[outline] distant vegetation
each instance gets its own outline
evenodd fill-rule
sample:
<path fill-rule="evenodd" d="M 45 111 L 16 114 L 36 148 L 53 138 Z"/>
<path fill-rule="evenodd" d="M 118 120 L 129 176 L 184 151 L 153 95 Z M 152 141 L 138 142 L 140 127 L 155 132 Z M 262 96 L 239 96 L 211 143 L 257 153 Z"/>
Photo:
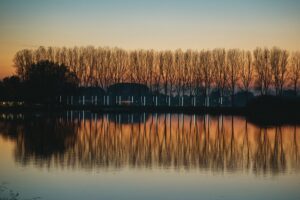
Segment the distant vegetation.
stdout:
<path fill-rule="evenodd" d="M 1 98 L 19 96 L 14 93 L 25 94 L 26 98 L 39 99 L 45 100 L 49 97 L 56 97 L 62 95 L 75 94 L 72 88 L 80 87 L 89 88 L 89 93 L 97 88 L 107 92 L 110 87 L 114 85 L 122 87 L 129 83 L 137 84 L 141 87 L 148 86 L 151 95 L 163 95 L 167 102 L 173 102 L 172 98 L 179 97 L 179 106 L 185 101 L 183 97 L 188 98 L 192 105 L 196 105 L 196 98 L 202 98 L 204 106 L 210 106 L 214 97 L 214 104 L 224 105 L 230 103 L 235 106 L 234 99 L 253 97 L 252 93 L 263 95 L 274 95 L 283 96 L 287 94 L 291 96 L 297 96 L 300 74 L 300 52 L 291 52 L 275 47 L 271 49 L 265 48 L 256 48 L 253 52 L 237 49 L 219 49 L 195 51 L 190 49 L 185 51 L 179 50 L 172 51 L 136 50 L 128 51 L 117 48 L 95 48 L 90 46 L 69 48 L 41 47 L 34 50 L 26 49 L 17 52 L 14 58 L 17 76 L 6 78 L 0 83 L 0 90 L 4 91 Z M 149 101 L 144 97 L 141 102 Z M 92 96 L 92 103 L 96 100 Z M 157 101 L 154 97 L 151 101 Z"/>
<path fill-rule="evenodd" d="M 300 74 L 300 52 L 289 53 L 288 51 L 275 47 L 271 49 L 263 48 L 256 48 L 253 52 L 237 49 L 221 49 L 194 51 L 190 50 L 184 51 L 180 50 L 170 51 L 138 50 L 128 51 L 117 48 L 96 48 L 90 47 L 59 48 L 49 47 L 47 48 L 43 47 L 33 50 L 25 49 L 16 53 L 14 61 L 18 76 L 22 79 L 25 79 L 26 73 L 31 65 L 40 61 L 46 60 L 67 66 L 70 71 L 77 75 L 81 86 L 99 86 L 105 89 L 112 84 L 125 82 L 145 84 L 149 87 L 151 91 L 168 95 L 188 95 L 192 96 L 203 95 L 208 96 L 212 90 L 217 90 L 220 94 L 220 102 L 225 91 L 233 95 L 238 90 L 248 91 L 253 90 L 257 91 L 262 95 L 273 93 L 277 95 L 281 95 L 284 89 L 292 89 L 296 95 L 298 89 Z"/>
<path fill-rule="evenodd" d="M 68 68 L 62 64 L 59 64 L 47 61 L 40 61 L 30 65 L 22 77 L 18 76 L 13 76 L 4 78 L 2 82 L 0 82 L 0 97 L 2 100 L 13 101 L 24 101 L 32 103 L 53 103 L 58 95 L 64 95 L 69 94 L 75 92 L 79 82 L 76 76 L 73 72 L 70 72 Z"/>

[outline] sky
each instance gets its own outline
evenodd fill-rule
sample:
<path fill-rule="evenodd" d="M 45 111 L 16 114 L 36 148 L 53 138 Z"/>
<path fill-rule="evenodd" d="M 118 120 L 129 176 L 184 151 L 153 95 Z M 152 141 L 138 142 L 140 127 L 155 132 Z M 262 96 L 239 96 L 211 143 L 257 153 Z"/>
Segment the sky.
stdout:
<path fill-rule="evenodd" d="M 291 51 L 300 50 L 300 0 L 294 0 L 188 0 L 78 0 L 0 0 L 0 78 L 14 74 L 13 57 L 18 50 L 25 49 L 32 49 L 42 46 L 48 46 L 67 47 L 92 45 L 96 47 L 101 46 L 118 47 L 126 49 L 155 49 L 159 50 L 166 49 L 211 49 L 220 47 L 225 48 L 239 48 L 251 50 L 258 46 L 263 47 L 270 47 L 277 46 Z"/>

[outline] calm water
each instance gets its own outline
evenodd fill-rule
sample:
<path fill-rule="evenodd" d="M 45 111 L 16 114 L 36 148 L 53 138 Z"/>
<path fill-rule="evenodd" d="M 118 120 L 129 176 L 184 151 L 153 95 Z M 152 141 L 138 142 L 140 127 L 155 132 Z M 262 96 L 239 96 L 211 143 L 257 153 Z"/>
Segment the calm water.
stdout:
<path fill-rule="evenodd" d="M 10 196 L 9 189 L 14 193 L 19 193 L 20 199 L 29 199 L 37 197 L 44 199 L 138 199 L 186 199 L 283 199 L 300 199 L 300 126 L 289 125 L 264 127 L 249 122 L 242 117 L 222 116 L 200 116 L 176 114 L 108 115 L 98 115 L 80 112 L 70 112 L 54 117 L 13 115 L 0 115 L 0 199 Z"/>

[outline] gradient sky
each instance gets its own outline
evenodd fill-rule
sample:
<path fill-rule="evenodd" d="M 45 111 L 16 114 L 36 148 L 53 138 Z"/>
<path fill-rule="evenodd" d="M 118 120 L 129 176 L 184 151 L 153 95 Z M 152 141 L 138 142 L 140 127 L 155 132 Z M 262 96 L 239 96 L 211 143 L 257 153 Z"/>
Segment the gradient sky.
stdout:
<path fill-rule="evenodd" d="M 291 50 L 300 50 L 300 1 L 296 0 L 209 0 L 180 0 L 108 0 L 104 1 L 96 0 L 85 1 L 81 0 L 0 0 L 0 78 L 7 75 L 11 75 L 14 71 L 12 59 L 17 50 L 28 48 L 35 48 L 39 46 L 84 46 L 88 45 L 118 47 L 129 49 L 141 48 L 166 49 L 186 48 L 199 49 L 211 49 L 216 47 L 252 49 L 258 46 L 265 47 L 277 46 Z"/>

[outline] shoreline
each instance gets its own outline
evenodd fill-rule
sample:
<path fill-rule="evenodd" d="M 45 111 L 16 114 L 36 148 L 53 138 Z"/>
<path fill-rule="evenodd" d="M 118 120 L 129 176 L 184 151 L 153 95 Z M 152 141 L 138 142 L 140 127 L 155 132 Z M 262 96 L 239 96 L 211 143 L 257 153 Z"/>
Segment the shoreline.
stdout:
<path fill-rule="evenodd" d="M 224 115 L 241 116 L 246 118 L 255 123 L 267 126 L 275 124 L 300 124 L 300 110 L 298 106 L 295 107 L 287 105 L 282 105 L 279 107 L 273 107 L 271 103 L 271 105 L 261 105 L 257 106 L 249 105 L 245 107 L 222 107 L 184 106 L 182 107 L 176 106 L 113 106 L 79 105 L 75 106 L 65 105 L 60 105 L 46 106 L 42 105 L 26 106 L 16 106 L 6 107 L 0 106 L 0 114 L 21 114 L 28 115 L 43 114 L 47 116 L 53 115 L 67 111 L 85 111 L 93 113 L 102 114 L 127 114 L 157 113 L 161 114 L 168 113 L 177 114 L 200 115 Z"/>
<path fill-rule="evenodd" d="M 58 112 L 71 110 L 78 111 L 89 111 L 95 113 L 175 113 L 198 114 L 232 114 L 239 115 L 246 114 L 246 107 L 215 107 L 193 106 L 116 106 L 114 105 L 110 106 L 84 105 L 86 106 L 80 105 L 55 105 L 51 106 L 41 105 L 35 105 L 31 106 L 0 106 L 0 113 L 11 112 L 11 113 L 34 112 Z"/>

